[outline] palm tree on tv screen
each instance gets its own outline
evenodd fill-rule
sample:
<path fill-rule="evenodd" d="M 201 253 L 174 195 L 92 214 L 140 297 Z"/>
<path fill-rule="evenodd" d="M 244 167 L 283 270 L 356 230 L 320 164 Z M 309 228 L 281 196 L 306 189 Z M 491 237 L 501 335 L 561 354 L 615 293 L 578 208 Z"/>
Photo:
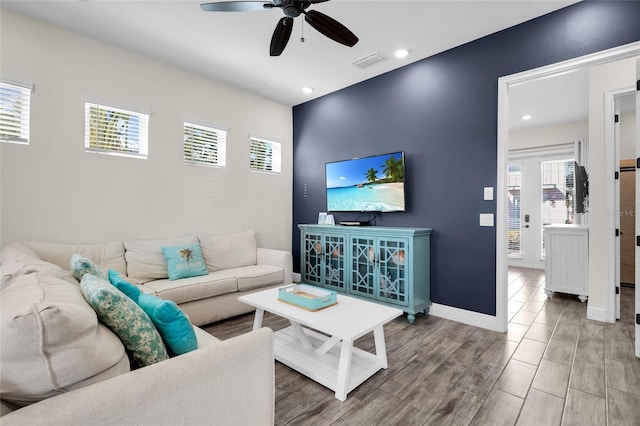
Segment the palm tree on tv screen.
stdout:
<path fill-rule="evenodd" d="M 373 168 L 370 168 L 366 173 L 366 178 L 369 183 L 375 182 L 377 179 L 377 175 L 378 171 Z"/>
<path fill-rule="evenodd" d="M 383 166 L 383 172 L 390 183 L 391 182 L 401 182 L 403 177 L 403 166 L 402 161 L 394 157 L 389 157 L 385 162 Z"/>

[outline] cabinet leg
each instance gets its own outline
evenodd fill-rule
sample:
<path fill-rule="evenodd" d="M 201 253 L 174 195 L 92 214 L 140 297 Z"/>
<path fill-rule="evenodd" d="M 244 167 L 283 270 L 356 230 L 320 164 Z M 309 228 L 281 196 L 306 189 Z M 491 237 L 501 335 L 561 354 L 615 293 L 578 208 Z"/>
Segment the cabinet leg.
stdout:
<path fill-rule="evenodd" d="M 578 297 L 581 302 L 584 303 L 588 300 L 588 296 L 583 295 L 579 295 Z"/>
<path fill-rule="evenodd" d="M 408 322 L 411 324 L 413 324 L 415 321 L 415 315 L 410 313 L 409 313 L 407 317 Z"/>
<path fill-rule="evenodd" d="M 428 307 L 424 309 L 423 312 L 426 316 L 427 314 L 428 316 L 430 308 Z"/>
<path fill-rule="evenodd" d="M 547 297 L 551 297 L 553 293 L 553 291 L 549 290 L 545 290 L 545 293 Z"/>

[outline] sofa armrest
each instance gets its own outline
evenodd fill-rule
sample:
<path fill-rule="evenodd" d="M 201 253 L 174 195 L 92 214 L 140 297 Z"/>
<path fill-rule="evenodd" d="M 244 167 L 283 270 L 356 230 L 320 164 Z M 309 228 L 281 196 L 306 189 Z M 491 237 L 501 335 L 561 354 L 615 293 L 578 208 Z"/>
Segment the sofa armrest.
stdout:
<path fill-rule="evenodd" d="M 281 267 L 284 269 L 284 283 L 287 284 L 292 283 L 293 264 L 292 255 L 289 251 L 280 250 L 263 248 L 257 248 L 257 264 L 270 265 Z"/>
<path fill-rule="evenodd" d="M 137 370 L 76 390 L 41 401 L 3 416 L 1 422 L 3 426 L 18 425 L 122 425 L 126 424 L 147 425 L 193 425 L 197 424 L 244 425 L 272 425 L 274 421 L 274 372 L 273 333 L 268 327 L 258 330 Z"/>

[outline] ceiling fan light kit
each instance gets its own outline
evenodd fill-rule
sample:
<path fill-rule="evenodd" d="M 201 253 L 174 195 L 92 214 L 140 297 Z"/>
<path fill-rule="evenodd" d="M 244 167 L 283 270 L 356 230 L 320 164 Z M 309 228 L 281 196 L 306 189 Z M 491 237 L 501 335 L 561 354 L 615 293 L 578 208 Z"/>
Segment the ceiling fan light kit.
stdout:
<path fill-rule="evenodd" d="M 325 2 L 330 0 L 273 0 L 273 2 L 249 1 L 230 1 L 202 3 L 200 9 L 210 12 L 241 12 L 267 10 L 275 8 L 281 8 L 286 17 L 280 19 L 273 33 L 270 45 L 270 56 L 279 56 L 284 50 L 290 38 L 293 29 L 294 19 L 302 14 L 305 15 L 305 21 L 311 26 L 325 36 L 345 46 L 352 47 L 359 41 L 358 37 L 345 26 L 329 16 L 315 10 L 306 11 L 313 4 Z"/>

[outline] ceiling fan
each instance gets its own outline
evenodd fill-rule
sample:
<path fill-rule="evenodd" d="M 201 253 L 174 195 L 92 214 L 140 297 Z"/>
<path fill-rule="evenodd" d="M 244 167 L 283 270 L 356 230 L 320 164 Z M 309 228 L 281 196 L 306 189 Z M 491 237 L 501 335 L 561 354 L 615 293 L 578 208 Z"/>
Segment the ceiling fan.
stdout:
<path fill-rule="evenodd" d="M 256 1 L 229 1 L 202 3 L 201 7 L 203 11 L 224 12 L 240 12 L 266 10 L 276 8 L 281 8 L 285 15 L 278 23 L 273 34 L 270 45 L 270 56 L 279 56 L 285 48 L 293 31 L 294 18 L 304 13 L 306 22 L 325 36 L 337 42 L 350 47 L 354 46 L 359 40 L 349 29 L 334 19 L 316 10 L 306 10 L 313 4 L 325 2 L 330 0 L 273 0 L 272 2 Z"/>

